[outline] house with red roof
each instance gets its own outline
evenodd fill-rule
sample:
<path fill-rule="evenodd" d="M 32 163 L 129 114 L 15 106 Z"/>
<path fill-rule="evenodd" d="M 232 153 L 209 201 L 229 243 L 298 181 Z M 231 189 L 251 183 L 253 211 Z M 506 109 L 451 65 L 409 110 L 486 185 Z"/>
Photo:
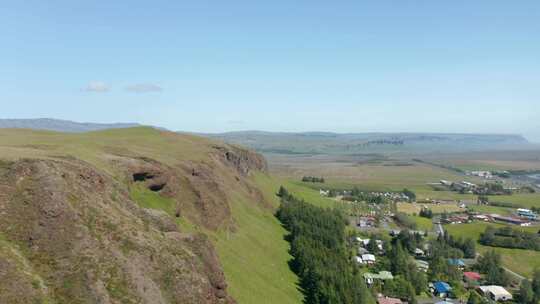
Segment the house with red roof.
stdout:
<path fill-rule="evenodd" d="M 464 284 L 466 288 L 474 288 L 478 286 L 480 284 L 481 276 L 479 273 L 475 272 L 463 272 L 463 280 L 465 284 Z"/>
<path fill-rule="evenodd" d="M 481 275 L 479 273 L 475 272 L 463 272 L 463 276 L 465 280 L 473 281 L 477 281 L 481 279 Z"/>

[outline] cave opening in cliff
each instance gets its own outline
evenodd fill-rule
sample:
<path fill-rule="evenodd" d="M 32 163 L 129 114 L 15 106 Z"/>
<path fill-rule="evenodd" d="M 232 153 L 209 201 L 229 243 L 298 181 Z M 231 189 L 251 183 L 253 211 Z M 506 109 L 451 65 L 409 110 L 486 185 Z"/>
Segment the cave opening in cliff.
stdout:
<path fill-rule="evenodd" d="M 156 192 L 157 192 L 163 189 L 166 185 L 166 183 L 161 183 L 163 184 L 155 184 L 148 186 L 149 190 Z"/>
<path fill-rule="evenodd" d="M 137 182 L 138 181 L 144 181 L 148 179 L 152 179 L 154 176 L 153 174 L 146 172 L 138 172 L 133 174 L 133 181 Z"/>

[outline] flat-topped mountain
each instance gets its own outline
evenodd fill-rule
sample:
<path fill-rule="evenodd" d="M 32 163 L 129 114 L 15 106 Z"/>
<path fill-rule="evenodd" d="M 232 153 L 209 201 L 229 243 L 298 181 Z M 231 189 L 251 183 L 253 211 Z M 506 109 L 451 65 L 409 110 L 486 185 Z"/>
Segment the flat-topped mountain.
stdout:
<path fill-rule="evenodd" d="M 348 133 L 344 134 L 325 132 L 288 133 L 280 132 L 245 131 L 216 134 L 204 134 L 213 138 L 218 138 L 227 142 L 243 145 L 264 153 L 293 154 L 346 154 L 372 152 L 395 152 L 466 151 L 512 149 L 524 149 L 532 146 L 527 139 L 520 135 L 508 134 L 459 134 L 437 133 Z"/>

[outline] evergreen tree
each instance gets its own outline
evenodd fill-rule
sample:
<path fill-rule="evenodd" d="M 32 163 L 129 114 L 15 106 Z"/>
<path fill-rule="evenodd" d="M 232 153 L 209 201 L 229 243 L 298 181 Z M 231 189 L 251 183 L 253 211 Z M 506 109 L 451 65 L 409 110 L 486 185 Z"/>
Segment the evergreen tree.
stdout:
<path fill-rule="evenodd" d="M 446 261 L 442 256 L 438 255 L 435 255 L 437 256 L 432 257 L 429 263 L 429 268 L 428 272 L 429 278 L 432 281 L 447 280 L 448 276 L 446 274 L 448 270 L 448 265 Z"/>
<path fill-rule="evenodd" d="M 464 255 L 465 258 L 475 258 L 476 256 L 476 245 L 475 241 L 471 238 L 467 238 L 464 242 L 462 248 Z"/>
<path fill-rule="evenodd" d="M 524 279 L 521 283 L 519 291 L 519 303 L 525 304 L 529 304 L 533 303 L 535 296 L 531 283 L 528 279 Z"/>
<path fill-rule="evenodd" d="M 366 247 L 366 248 L 370 253 L 374 254 L 378 254 L 379 252 L 379 251 L 376 240 L 377 240 L 374 234 L 372 234 L 370 238 L 370 240 Z"/>
<path fill-rule="evenodd" d="M 277 195 L 282 198 L 285 199 L 289 196 L 289 194 L 287 190 L 288 189 L 286 189 L 282 186 L 280 186 L 279 190 Z"/>
<path fill-rule="evenodd" d="M 475 267 L 482 273 L 486 273 L 485 278 L 488 284 L 500 285 L 504 286 L 508 284 L 510 280 L 504 269 L 501 265 L 502 263 L 500 254 L 499 254 L 493 250 L 487 252 L 482 256 L 478 260 L 478 262 Z"/>
<path fill-rule="evenodd" d="M 418 271 L 415 263 L 409 263 L 408 268 L 408 281 L 411 282 L 416 294 L 419 295 L 425 291 L 428 283 L 427 280 L 425 273 Z"/>
<path fill-rule="evenodd" d="M 403 248 L 400 242 L 397 242 L 392 248 L 390 255 L 391 268 L 392 272 L 393 273 L 397 275 L 407 275 L 408 269 L 408 255 Z"/>
<path fill-rule="evenodd" d="M 481 296 L 475 291 L 471 291 L 469 297 L 467 301 L 467 304 L 481 304 L 484 302 Z"/>
<path fill-rule="evenodd" d="M 304 292 L 306 303 L 324 304 L 337 303 L 364 304 L 374 304 L 374 300 L 360 275 L 350 263 L 350 256 L 346 246 L 345 237 L 346 218 L 340 210 L 320 208 L 295 198 L 283 189 L 280 193 L 285 194 L 276 215 L 291 235 L 287 237 L 291 244 L 290 252 L 293 258 L 290 264 L 292 270 L 299 276 L 301 285 Z"/>
<path fill-rule="evenodd" d="M 533 302 L 536 303 L 540 302 L 540 269 L 535 269 L 533 273 L 532 288 L 532 289 L 534 293 L 534 297 Z"/>

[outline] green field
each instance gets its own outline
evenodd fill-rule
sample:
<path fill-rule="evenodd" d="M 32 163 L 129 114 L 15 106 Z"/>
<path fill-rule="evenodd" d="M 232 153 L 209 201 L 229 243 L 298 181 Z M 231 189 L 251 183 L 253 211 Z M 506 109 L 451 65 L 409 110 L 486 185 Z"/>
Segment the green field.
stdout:
<path fill-rule="evenodd" d="M 321 196 L 318 189 L 317 190 L 310 185 L 306 183 L 296 181 L 286 180 L 282 180 L 281 183 L 288 191 L 297 197 L 317 206 L 322 207 L 334 207 L 342 205 L 342 203 L 340 203 L 336 200 L 331 198 Z"/>
<path fill-rule="evenodd" d="M 510 215 L 515 212 L 515 210 L 511 208 L 500 207 L 487 205 L 475 205 L 469 207 L 469 210 L 484 213 L 491 214 Z"/>
<path fill-rule="evenodd" d="M 536 251 L 517 249 L 510 249 L 484 246 L 477 243 L 477 249 L 479 253 L 482 253 L 493 249 L 501 254 L 504 266 L 521 275 L 530 277 L 533 271 L 536 267 L 540 267 L 540 252 Z M 502 227 L 506 225 L 491 223 L 476 222 L 468 224 L 446 225 L 444 227 L 451 235 L 464 238 L 471 237 L 477 240 L 484 231 L 487 226 Z M 512 227 L 516 229 L 522 229 L 531 232 L 537 232 L 539 228 L 537 227 Z"/>
<path fill-rule="evenodd" d="M 442 179 L 453 181 L 467 180 L 476 183 L 484 183 L 481 179 L 466 176 L 450 170 L 425 164 L 415 163 L 411 166 L 400 166 L 388 165 L 387 162 L 356 164 L 345 161 L 321 161 L 294 157 L 295 162 L 283 162 L 273 170 L 276 174 L 291 181 L 287 185 L 295 193 L 309 201 L 324 206 L 336 205 L 331 200 L 319 196 L 318 188 L 349 189 L 356 186 L 365 191 L 401 191 L 404 187 L 416 192 L 417 200 L 430 199 L 449 200 L 475 202 L 478 195 L 460 193 L 451 191 L 436 191 L 428 184 L 437 182 Z M 496 248 L 502 254 L 504 263 L 509 269 L 524 275 L 530 275 L 534 265 L 540 267 L 540 253 L 525 250 Z M 525 207 L 540 207 L 540 193 L 528 194 L 517 193 L 512 195 L 502 196 L 489 196 L 490 201 L 510 203 Z M 447 226 L 451 234 L 478 237 L 485 228 L 485 223 L 475 223 L 470 225 L 457 225 Z M 475 211 L 487 213 L 496 213 L 506 215 L 514 213 L 516 209 L 493 206 L 477 206 L 472 206 Z M 443 204 L 439 205 L 428 205 L 435 213 L 463 211 L 455 204 Z M 397 209 L 410 215 L 419 213 L 422 204 L 416 204 L 400 203 Z M 325 184 L 300 183 L 300 179 L 302 175 L 317 176 L 323 176 L 326 180 Z M 423 230 L 431 226 L 429 220 L 418 217 L 413 217 L 419 228 Z M 525 167 L 526 163 L 506 162 L 504 167 L 512 165 Z M 486 160 L 483 165 L 498 165 L 503 164 Z M 479 251 L 484 252 L 490 248 L 479 245 Z M 471 168 L 479 163 L 468 162 Z"/>
<path fill-rule="evenodd" d="M 426 218 L 418 216 L 411 216 L 412 220 L 413 219 L 417 226 L 417 230 L 428 231 L 434 230 L 433 229 L 433 224 L 431 219 Z"/>

